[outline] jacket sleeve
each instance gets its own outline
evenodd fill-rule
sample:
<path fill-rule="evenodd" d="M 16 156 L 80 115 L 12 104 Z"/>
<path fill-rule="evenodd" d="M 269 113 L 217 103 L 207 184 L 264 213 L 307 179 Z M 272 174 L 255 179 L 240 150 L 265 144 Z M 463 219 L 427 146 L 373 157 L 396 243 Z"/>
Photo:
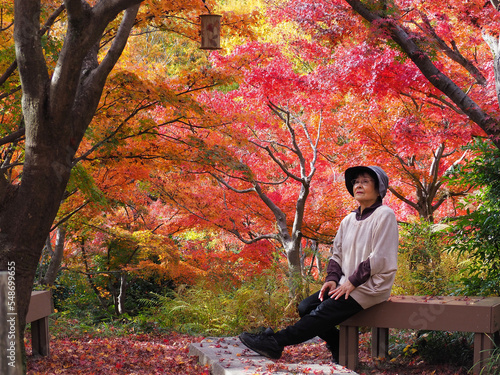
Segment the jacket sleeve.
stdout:
<path fill-rule="evenodd" d="M 342 270 L 342 236 L 344 224 L 344 219 L 340 225 L 336 235 L 334 239 L 333 244 L 331 250 L 331 256 L 327 268 L 327 276 L 324 282 L 330 281 L 334 281 L 338 284 L 340 280 L 344 274 Z"/>
<path fill-rule="evenodd" d="M 371 276 L 376 275 L 381 275 L 392 276 L 396 273 L 397 267 L 398 246 L 399 242 L 397 221 L 394 214 L 391 210 L 381 217 L 379 222 L 372 234 L 373 245 L 371 254 L 369 256 L 371 270 L 370 271 Z"/>
<path fill-rule="evenodd" d="M 338 286 L 338 284 L 343 274 L 342 270 L 340 266 L 335 260 L 331 259 L 330 258 L 327 268 L 327 275 L 325 279 L 325 282 L 331 281 L 335 281 Z"/>
<path fill-rule="evenodd" d="M 357 287 L 362 284 L 366 282 L 370 278 L 371 272 L 370 258 L 369 258 L 364 261 L 360 263 L 355 272 L 348 278 L 351 283 L 354 287 Z"/>

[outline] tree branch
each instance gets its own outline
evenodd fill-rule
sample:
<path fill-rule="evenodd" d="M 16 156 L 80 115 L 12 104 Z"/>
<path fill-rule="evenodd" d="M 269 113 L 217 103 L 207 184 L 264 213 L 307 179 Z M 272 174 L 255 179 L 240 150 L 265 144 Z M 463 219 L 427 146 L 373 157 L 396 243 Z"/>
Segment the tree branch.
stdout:
<path fill-rule="evenodd" d="M 128 40 L 132 28 L 135 22 L 135 19 L 140 6 L 140 1 L 134 1 L 135 5 L 132 6 L 126 9 L 125 14 L 119 27 L 118 31 L 108 52 L 94 73 L 94 78 L 100 82 L 106 79 L 109 73 L 115 65 L 122 53 Z"/>
<path fill-rule="evenodd" d="M 487 113 L 474 102 L 460 87 L 446 75 L 441 72 L 434 64 L 427 54 L 420 49 L 406 30 L 394 20 L 389 18 L 384 18 L 372 12 L 359 0 L 345 0 L 351 7 L 366 20 L 372 24 L 378 24 L 389 33 L 390 37 L 401 47 L 404 52 L 413 62 L 431 84 L 450 98 L 467 116 L 484 130 L 490 137 L 497 147 L 500 148 L 500 127 L 497 120 Z"/>
<path fill-rule="evenodd" d="M 0 139 L 0 146 L 17 141 L 21 139 L 25 134 L 25 128 L 22 128 Z"/>
<path fill-rule="evenodd" d="M 463 67 L 475 78 L 476 82 L 482 86 L 486 85 L 487 81 L 483 74 L 479 70 L 472 62 L 464 57 L 458 50 L 455 44 L 453 42 L 453 50 L 448 46 L 444 40 L 437 35 L 429 20 L 427 16 L 421 12 L 419 13 L 424 23 L 425 28 L 419 28 L 423 31 L 428 33 L 436 42 L 439 48 L 451 59 L 459 64 Z"/>

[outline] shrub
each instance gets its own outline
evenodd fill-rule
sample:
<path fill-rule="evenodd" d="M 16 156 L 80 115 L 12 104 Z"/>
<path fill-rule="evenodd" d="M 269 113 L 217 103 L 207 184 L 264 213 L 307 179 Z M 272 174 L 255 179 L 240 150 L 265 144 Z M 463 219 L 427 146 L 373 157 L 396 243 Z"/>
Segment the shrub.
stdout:
<path fill-rule="evenodd" d="M 398 358 L 400 363 L 403 362 L 413 363 L 416 361 L 422 361 L 429 365 L 451 365 L 456 368 L 461 368 L 467 370 L 471 368 L 473 364 L 473 333 L 453 332 L 431 331 L 398 330 L 392 329 L 390 337 L 390 355 L 393 358 Z M 391 361 L 391 363 L 396 362 L 395 359 Z"/>
<path fill-rule="evenodd" d="M 400 230 L 400 243 L 398 261 L 398 270 L 392 292 L 401 295 L 449 295 L 455 292 L 457 281 L 457 273 L 459 266 L 457 259 L 445 252 L 445 244 L 444 240 L 446 236 L 442 225 L 435 225 L 422 220 L 402 226 Z"/>
<path fill-rule="evenodd" d="M 285 278 L 281 278 L 272 271 L 267 271 L 262 275 L 245 283 L 240 287 L 230 291 L 218 288 L 212 284 L 203 282 L 191 287 L 180 287 L 174 293 L 165 296 L 157 295 L 157 301 L 152 304 L 151 314 L 163 327 L 185 333 L 194 334 L 217 335 L 230 335 L 239 333 L 243 330 L 250 330 L 257 327 L 278 327 L 297 317 L 296 310 L 290 303 L 288 296 L 288 286 Z"/>
<path fill-rule="evenodd" d="M 469 333 L 438 331 L 420 331 L 417 336 L 414 346 L 416 347 L 418 355 L 428 364 L 453 364 L 458 366 L 470 368 L 473 364 L 473 334 Z"/>
<path fill-rule="evenodd" d="M 492 145 L 490 141 L 478 140 L 469 148 L 473 152 L 474 157 L 463 166 L 456 169 L 450 181 L 455 184 L 469 186 L 472 192 L 462 201 L 462 206 L 465 210 L 466 214 L 458 218 L 451 228 L 451 235 L 452 243 L 448 249 L 452 254 L 467 258 L 466 268 L 463 274 L 463 286 L 461 293 L 469 295 L 500 295 L 500 151 Z"/>

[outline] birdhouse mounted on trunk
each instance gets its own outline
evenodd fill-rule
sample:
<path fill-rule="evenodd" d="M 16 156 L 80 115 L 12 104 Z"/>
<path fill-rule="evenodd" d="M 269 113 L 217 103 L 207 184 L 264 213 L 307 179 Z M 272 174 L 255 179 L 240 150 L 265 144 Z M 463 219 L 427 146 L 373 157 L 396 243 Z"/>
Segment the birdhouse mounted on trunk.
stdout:
<path fill-rule="evenodd" d="M 200 15 L 201 23 L 201 44 L 200 49 L 209 50 L 215 50 L 220 49 L 220 41 L 221 19 L 221 15 L 209 14 Z"/>

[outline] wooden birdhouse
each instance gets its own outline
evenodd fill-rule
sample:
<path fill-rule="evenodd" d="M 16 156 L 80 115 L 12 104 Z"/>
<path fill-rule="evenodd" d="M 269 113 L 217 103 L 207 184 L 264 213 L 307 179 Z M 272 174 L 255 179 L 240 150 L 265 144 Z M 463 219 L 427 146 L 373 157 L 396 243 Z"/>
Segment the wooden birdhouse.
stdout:
<path fill-rule="evenodd" d="M 215 50 L 220 49 L 221 15 L 209 14 L 200 15 L 201 23 L 201 44 L 200 49 L 209 50 Z"/>

